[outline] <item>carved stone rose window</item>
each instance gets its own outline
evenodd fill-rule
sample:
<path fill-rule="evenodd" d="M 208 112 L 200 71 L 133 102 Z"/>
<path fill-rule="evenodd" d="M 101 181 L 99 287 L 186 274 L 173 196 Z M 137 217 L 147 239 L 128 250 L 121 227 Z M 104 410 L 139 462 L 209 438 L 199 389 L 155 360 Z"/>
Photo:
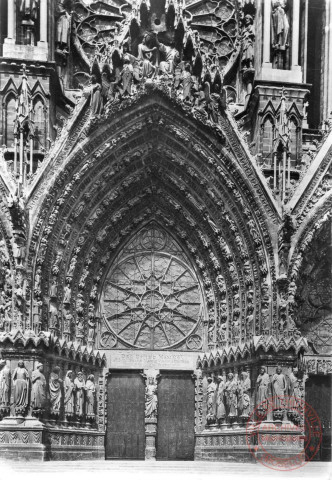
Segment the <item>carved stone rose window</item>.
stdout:
<path fill-rule="evenodd" d="M 100 343 L 103 348 L 113 348 L 118 342 L 124 346 L 137 348 L 156 349 L 179 348 L 199 349 L 201 345 L 200 325 L 203 314 L 202 291 L 195 272 L 183 251 L 169 234 L 154 222 L 139 232 L 124 248 L 120 253 L 113 264 L 106 278 L 102 300 L 102 309 L 104 321 L 101 332 Z"/>

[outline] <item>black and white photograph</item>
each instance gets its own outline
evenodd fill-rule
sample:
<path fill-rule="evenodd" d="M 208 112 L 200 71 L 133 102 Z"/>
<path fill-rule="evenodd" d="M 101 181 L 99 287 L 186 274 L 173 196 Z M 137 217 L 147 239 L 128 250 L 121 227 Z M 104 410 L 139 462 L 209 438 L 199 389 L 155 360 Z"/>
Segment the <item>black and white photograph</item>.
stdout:
<path fill-rule="evenodd" d="M 332 0 L 0 0 L 0 480 L 111 480 L 194 480 L 331 479 L 332 275 Z"/>

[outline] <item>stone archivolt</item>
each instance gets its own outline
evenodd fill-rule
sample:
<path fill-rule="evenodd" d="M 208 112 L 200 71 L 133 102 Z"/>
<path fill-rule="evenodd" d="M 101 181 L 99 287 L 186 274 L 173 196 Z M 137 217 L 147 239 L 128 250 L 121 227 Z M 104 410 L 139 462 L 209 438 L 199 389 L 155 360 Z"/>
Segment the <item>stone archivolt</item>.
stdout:
<path fill-rule="evenodd" d="M 195 153 L 189 157 L 187 150 L 183 148 L 183 140 L 190 142 L 189 131 L 181 119 L 181 127 L 168 120 L 149 107 L 146 114 L 141 107 L 138 111 L 147 126 L 136 118 L 132 128 L 130 123 L 123 132 L 115 133 L 112 127 L 112 138 L 100 132 L 94 141 L 94 135 L 79 148 L 86 152 L 87 147 L 93 155 L 86 159 L 83 166 L 71 172 L 71 181 L 67 185 L 61 182 L 61 191 L 56 180 L 57 193 L 50 193 L 51 205 L 47 199 L 42 208 L 42 217 L 36 221 L 32 244 L 34 251 L 37 232 L 46 216 L 48 221 L 40 237 L 39 249 L 35 253 L 31 250 L 30 259 L 37 258 L 35 269 L 40 265 L 51 274 L 40 295 L 46 298 L 55 272 L 60 284 L 69 283 L 73 275 L 83 280 L 75 284 L 69 304 L 74 308 L 74 300 L 80 292 L 80 306 L 86 315 L 93 275 L 98 272 L 96 260 L 98 256 L 94 242 L 95 232 L 100 232 L 100 251 L 105 252 L 104 247 L 113 244 L 117 239 L 110 237 L 115 224 L 122 237 L 132 234 L 133 221 L 140 218 L 140 212 L 144 212 L 146 223 L 146 206 L 152 199 L 164 214 L 172 212 L 172 216 L 192 216 L 201 225 L 200 230 L 209 235 L 209 249 L 205 248 L 207 269 L 224 270 L 233 290 L 239 282 L 247 282 L 248 287 L 258 285 L 258 279 L 268 276 L 270 259 L 266 257 L 263 247 L 267 242 L 267 236 L 262 238 L 261 223 L 244 203 L 243 195 L 236 186 L 234 175 L 230 180 L 228 170 L 234 162 L 227 160 L 227 150 L 218 161 L 214 152 L 209 153 L 207 147 L 196 142 L 193 147 Z M 119 147 L 126 140 L 126 156 L 118 162 L 118 151 L 111 150 L 114 163 L 110 163 L 110 154 L 107 146 L 111 147 L 114 137 L 120 140 Z M 186 219 L 182 217 L 181 221 L 188 233 L 180 233 L 180 238 L 188 235 L 191 244 L 199 246 L 201 242 Z M 100 143 L 102 137 L 106 145 L 104 153 L 93 153 L 92 145 Z M 145 128 L 155 128 L 159 140 L 145 136 Z M 67 248 L 63 249 L 56 239 L 61 242 L 61 235 L 68 235 Z M 100 267 L 106 273 L 112 261 L 111 257 Z M 61 225 L 70 225 L 71 233 L 61 233 Z M 243 176 L 238 176 L 240 185 L 247 184 Z M 96 270 L 92 273 L 88 265 L 92 260 Z M 225 243 L 222 237 L 227 231 L 231 233 Z M 243 319 L 241 338 L 246 336 Z M 243 296 L 242 301 L 242 315 L 246 315 Z M 256 333 L 261 330 L 256 316 Z M 74 259 L 86 258 L 85 265 Z M 42 321 L 47 324 L 46 308 Z M 259 311 L 259 295 L 257 291 L 256 302 Z M 251 258 L 257 258 L 250 269 Z M 241 272 L 246 261 L 246 274 Z M 62 292 L 58 289 L 57 294 L 59 300 Z M 134 135 L 128 138 L 128 133 L 132 130 Z M 228 274 L 228 263 L 233 273 Z M 127 152 L 133 148 L 133 157 Z M 147 173 L 150 179 L 143 180 Z M 137 183 L 138 187 L 137 194 L 134 187 Z M 232 252 L 232 257 L 228 256 L 227 251 Z M 114 212 L 110 218 L 109 209 Z M 66 168 L 70 168 L 72 160 Z M 64 178 L 60 172 L 59 178 Z M 68 274 L 70 268 L 74 270 Z M 216 259 L 213 265 L 212 258 Z"/>

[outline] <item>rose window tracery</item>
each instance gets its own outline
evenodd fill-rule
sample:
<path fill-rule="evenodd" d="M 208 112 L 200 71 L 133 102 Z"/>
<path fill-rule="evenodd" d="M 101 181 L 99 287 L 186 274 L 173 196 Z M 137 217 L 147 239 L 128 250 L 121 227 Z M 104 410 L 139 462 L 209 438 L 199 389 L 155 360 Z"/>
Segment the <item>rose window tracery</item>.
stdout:
<path fill-rule="evenodd" d="M 124 346 L 138 348 L 161 349 L 171 348 L 200 349 L 202 344 L 201 340 L 201 322 L 203 315 L 203 298 L 201 288 L 195 272 L 189 260 L 183 251 L 168 233 L 161 229 L 158 225 L 154 224 L 141 230 L 124 248 L 113 264 L 106 278 L 102 300 L 103 323 L 100 339 L 101 347 L 110 348 L 115 345 L 114 336 L 119 340 L 118 347 Z M 191 341 L 191 336 L 195 341 Z"/>

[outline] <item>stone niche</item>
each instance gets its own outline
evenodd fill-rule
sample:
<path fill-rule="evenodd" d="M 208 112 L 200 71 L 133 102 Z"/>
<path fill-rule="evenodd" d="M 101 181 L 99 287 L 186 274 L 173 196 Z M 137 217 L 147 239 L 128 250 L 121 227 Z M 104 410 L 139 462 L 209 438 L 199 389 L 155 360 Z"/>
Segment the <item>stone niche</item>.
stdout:
<path fill-rule="evenodd" d="M 18 331 L 0 335 L 1 358 L 0 365 L 0 458 L 22 460 L 74 460 L 105 459 L 104 443 L 104 395 L 103 370 L 106 360 L 97 352 L 74 343 L 58 339 L 48 332 L 41 332 L 37 335 L 32 332 L 22 333 Z"/>
<path fill-rule="evenodd" d="M 202 370 L 198 375 L 196 393 L 196 429 L 195 460 L 233 461 L 240 462 L 257 462 L 266 452 L 275 459 L 294 458 L 298 461 L 304 461 L 304 427 L 303 408 L 305 376 L 299 365 L 299 357 L 307 348 L 305 338 L 296 339 L 291 338 L 278 341 L 272 337 L 257 336 L 248 344 L 236 347 L 230 347 L 200 355 L 197 367 Z"/>

